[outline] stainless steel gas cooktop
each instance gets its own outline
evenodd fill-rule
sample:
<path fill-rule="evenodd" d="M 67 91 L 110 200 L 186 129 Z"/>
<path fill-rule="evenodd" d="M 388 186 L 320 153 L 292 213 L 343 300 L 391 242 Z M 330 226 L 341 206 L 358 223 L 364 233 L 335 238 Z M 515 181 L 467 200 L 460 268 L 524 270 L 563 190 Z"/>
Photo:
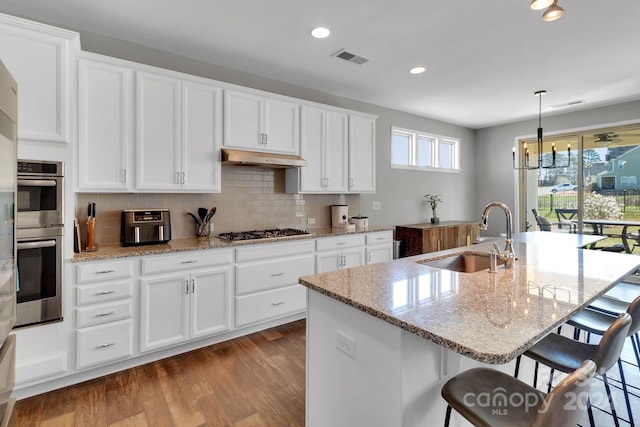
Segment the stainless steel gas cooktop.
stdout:
<path fill-rule="evenodd" d="M 277 238 L 308 235 L 310 233 L 305 230 L 289 228 L 284 228 L 282 229 L 278 228 L 276 229 L 258 230 L 238 232 L 220 233 L 218 237 L 225 240 L 234 241 L 253 240 L 262 239 Z"/>

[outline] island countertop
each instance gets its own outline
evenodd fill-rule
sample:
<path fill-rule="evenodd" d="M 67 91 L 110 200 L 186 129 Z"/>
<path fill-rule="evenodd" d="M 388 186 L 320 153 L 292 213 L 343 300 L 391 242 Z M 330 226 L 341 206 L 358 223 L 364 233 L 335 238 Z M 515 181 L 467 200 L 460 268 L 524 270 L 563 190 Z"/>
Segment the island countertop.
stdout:
<path fill-rule="evenodd" d="M 434 260 L 465 252 L 489 252 L 492 246 L 491 242 L 429 254 L 424 254 L 383 263 L 310 276 L 301 277 L 299 281 L 302 285 L 468 357 L 485 363 L 500 364 L 512 360 L 620 280 L 637 269 L 640 264 L 639 256 L 584 249 L 579 248 L 600 239 L 596 236 L 542 232 L 531 232 L 514 235 L 514 247 L 517 258 L 512 269 L 499 268 L 494 275 L 486 270 L 473 273 L 462 273 L 430 267 L 417 261 Z M 502 247 L 504 239 L 495 239 Z"/>

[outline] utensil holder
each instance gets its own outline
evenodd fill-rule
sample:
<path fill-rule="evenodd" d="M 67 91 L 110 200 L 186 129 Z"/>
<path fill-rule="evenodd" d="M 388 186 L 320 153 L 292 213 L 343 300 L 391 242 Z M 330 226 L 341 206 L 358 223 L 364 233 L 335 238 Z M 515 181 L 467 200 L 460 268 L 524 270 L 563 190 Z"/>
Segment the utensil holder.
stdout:
<path fill-rule="evenodd" d="M 211 224 L 209 221 L 206 225 L 202 226 L 201 225 L 196 223 L 195 226 L 195 231 L 196 237 L 201 238 L 207 238 L 210 236 L 211 230 Z"/>

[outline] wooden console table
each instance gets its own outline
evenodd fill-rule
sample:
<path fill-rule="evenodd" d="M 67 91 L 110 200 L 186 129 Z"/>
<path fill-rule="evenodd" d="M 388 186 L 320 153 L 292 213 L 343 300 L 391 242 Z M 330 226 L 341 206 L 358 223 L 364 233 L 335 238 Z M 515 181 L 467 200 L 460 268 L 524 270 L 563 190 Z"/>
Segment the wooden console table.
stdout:
<path fill-rule="evenodd" d="M 437 224 L 426 223 L 396 226 L 396 240 L 402 241 L 400 255 L 403 257 L 416 255 L 464 246 L 471 245 L 479 235 L 479 231 L 477 226 L 477 222 L 461 221 L 444 221 Z"/>

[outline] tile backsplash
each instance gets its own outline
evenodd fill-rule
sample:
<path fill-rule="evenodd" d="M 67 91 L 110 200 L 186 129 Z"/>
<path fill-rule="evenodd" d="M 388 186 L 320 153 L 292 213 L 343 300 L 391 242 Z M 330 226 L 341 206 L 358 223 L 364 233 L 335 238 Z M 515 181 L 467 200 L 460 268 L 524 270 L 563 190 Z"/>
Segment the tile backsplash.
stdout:
<path fill-rule="evenodd" d="M 215 206 L 217 210 L 213 220 L 212 236 L 224 232 L 281 227 L 310 228 L 331 226 L 331 205 L 338 203 L 338 194 L 305 195 L 285 193 L 285 170 L 257 167 L 248 167 L 223 165 L 222 170 L 222 192 L 213 194 L 171 193 L 76 193 L 76 214 L 84 232 L 86 229 L 86 207 L 89 202 L 96 202 L 96 243 L 119 243 L 121 209 L 132 209 L 168 208 L 171 213 L 172 239 L 195 237 L 194 221 L 186 212 L 193 212 L 197 217 L 197 208 L 202 207 L 209 209 Z M 350 215 L 354 216 L 360 213 L 360 195 L 345 195 Z M 307 218 L 315 218 L 317 224 L 307 225 Z"/>

